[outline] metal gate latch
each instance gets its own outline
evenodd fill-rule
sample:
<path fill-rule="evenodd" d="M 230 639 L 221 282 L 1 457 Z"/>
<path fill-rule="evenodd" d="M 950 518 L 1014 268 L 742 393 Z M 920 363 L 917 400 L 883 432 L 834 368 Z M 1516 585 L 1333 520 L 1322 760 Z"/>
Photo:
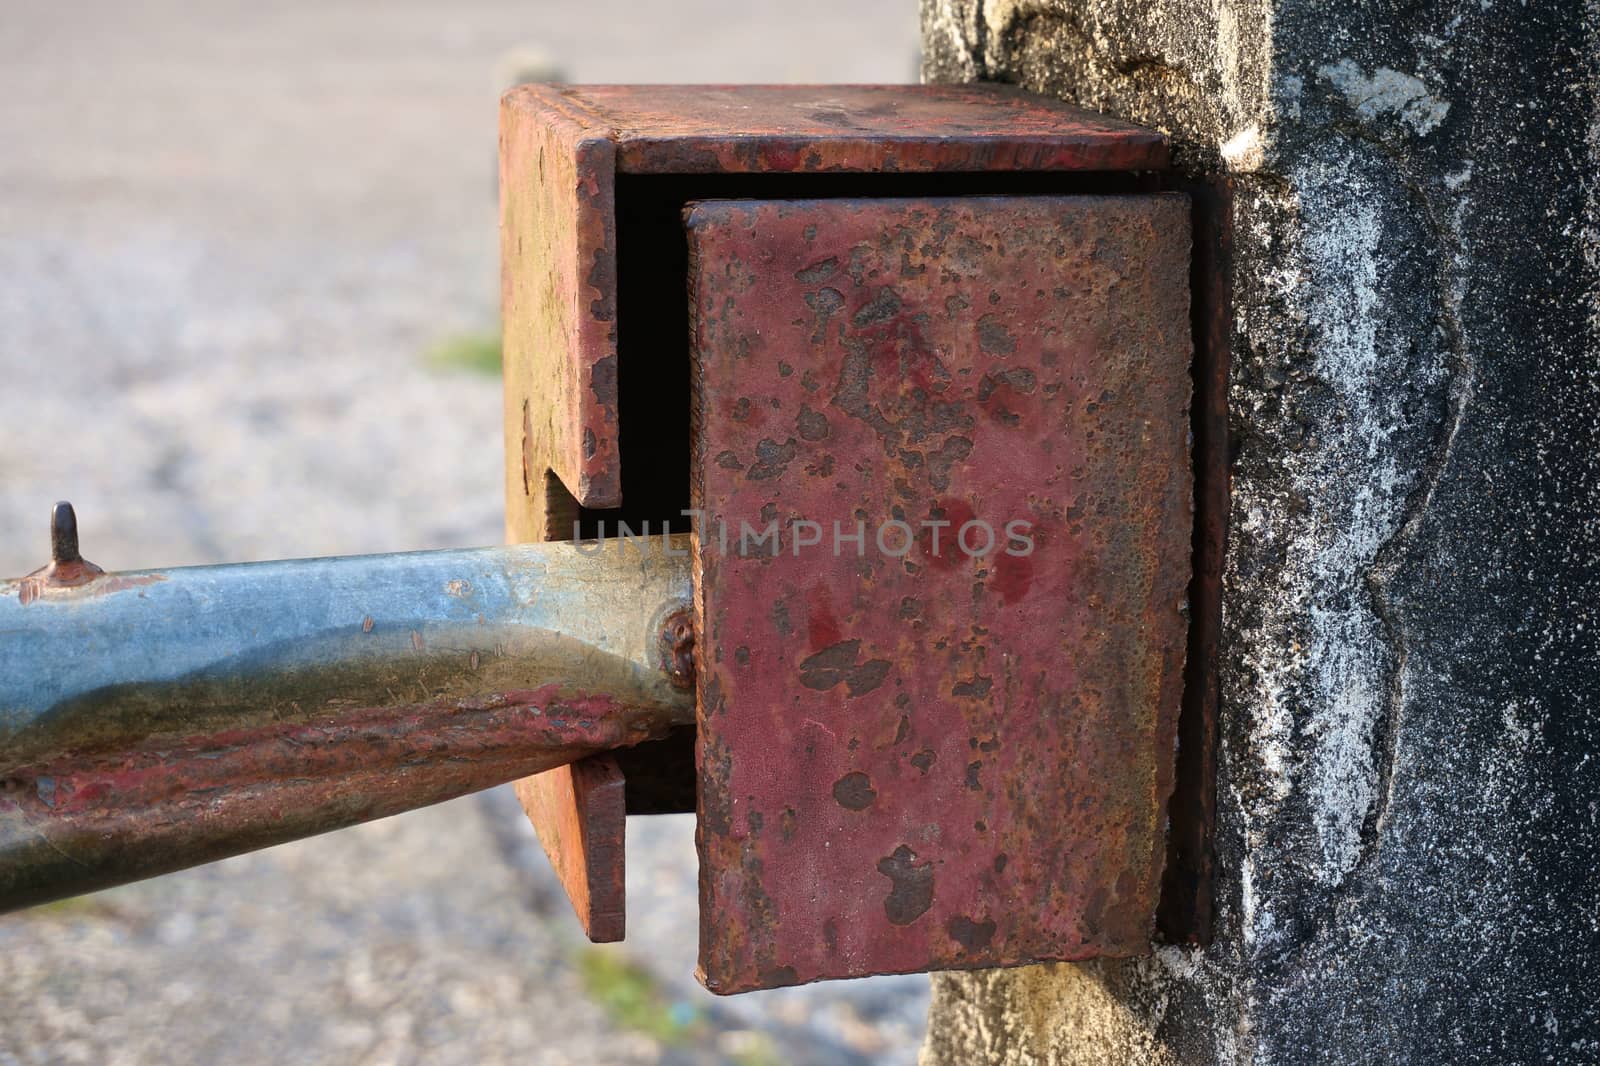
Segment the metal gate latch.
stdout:
<path fill-rule="evenodd" d="M 702 981 L 720 994 L 842 977 L 1147 952 L 1160 908 L 1204 921 L 1209 661 L 1219 539 L 1206 534 L 1206 510 L 1218 499 L 1220 376 L 1206 293 L 1190 294 L 1213 249 L 1158 134 L 1003 87 L 527 87 L 506 94 L 500 118 L 508 547 L 123 573 L 82 561 L 70 507 L 54 513 L 51 566 L 0 588 L 0 907 L 23 906 L 382 816 L 511 780 L 592 939 L 622 938 L 625 814 L 696 810 L 700 863 Z"/>

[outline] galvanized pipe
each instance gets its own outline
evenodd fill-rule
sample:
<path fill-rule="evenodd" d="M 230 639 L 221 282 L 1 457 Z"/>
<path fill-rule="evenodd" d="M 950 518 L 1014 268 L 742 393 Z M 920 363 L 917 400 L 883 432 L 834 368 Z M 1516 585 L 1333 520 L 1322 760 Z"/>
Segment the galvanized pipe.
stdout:
<path fill-rule="evenodd" d="M 692 592 L 686 545 L 671 543 L 552 544 L 115 573 L 53 567 L 0 585 L 0 912 L 118 884 L 445 800 L 603 751 L 654 738 L 694 715 L 683 675 L 684 648 L 671 646 Z"/>

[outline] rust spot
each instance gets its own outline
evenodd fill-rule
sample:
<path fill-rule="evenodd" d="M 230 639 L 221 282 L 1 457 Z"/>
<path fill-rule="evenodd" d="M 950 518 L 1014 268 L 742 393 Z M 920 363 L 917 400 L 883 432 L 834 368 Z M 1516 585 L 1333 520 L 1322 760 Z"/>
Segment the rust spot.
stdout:
<path fill-rule="evenodd" d="M 1000 355 L 1009 355 L 1015 353 L 1017 346 L 1016 340 L 999 315 L 992 313 L 980 316 L 977 325 L 980 348 L 986 353 Z"/>
<path fill-rule="evenodd" d="M 953 436 L 946 439 L 937 450 L 929 453 L 927 457 L 927 465 L 930 483 L 933 489 L 942 492 L 948 489 L 951 471 L 956 465 L 970 456 L 974 445 L 970 438 L 963 436 Z"/>
<path fill-rule="evenodd" d="M 859 656 L 860 640 L 845 640 L 829 645 L 801 662 L 801 683 L 811 689 L 822 691 L 832 688 L 840 683 L 854 667 Z"/>
<path fill-rule="evenodd" d="M 769 438 L 763 438 L 756 446 L 757 461 L 750 468 L 745 477 L 754 481 L 774 479 L 780 477 L 797 453 L 797 445 L 792 437 L 781 444 Z"/>
<path fill-rule="evenodd" d="M 808 442 L 815 442 L 825 439 L 829 436 L 830 426 L 828 420 L 825 415 L 813 409 L 803 402 L 797 420 L 797 428 L 802 439 Z"/>
<path fill-rule="evenodd" d="M 992 920 L 977 922 L 964 915 L 958 915 L 950 919 L 945 926 L 950 936 L 966 950 L 975 951 L 988 947 L 996 930 L 996 923 Z"/>
<path fill-rule="evenodd" d="M 877 871 L 891 880 L 892 886 L 884 901 L 885 913 L 891 923 L 902 926 L 910 924 L 928 910 L 932 903 L 934 891 L 934 872 L 931 863 L 916 864 L 916 855 L 908 846 L 901 844 L 891 855 L 878 860 Z"/>
<path fill-rule="evenodd" d="M 791 966 L 764 967 L 761 969 L 760 976 L 763 983 L 762 987 L 772 988 L 789 986 L 799 983 L 799 978 L 795 969 Z"/>
<path fill-rule="evenodd" d="M 889 320 L 900 312 L 903 303 L 897 293 L 891 287 L 881 287 L 873 298 L 861 307 L 852 317 L 851 324 L 858 329 Z"/>
<path fill-rule="evenodd" d="M 848 692 L 851 697 L 858 697 L 876 690 L 887 677 L 892 665 L 888 660 L 876 659 L 867 662 L 851 673 L 846 680 Z"/>
<path fill-rule="evenodd" d="M 835 801 L 847 809 L 854 811 L 863 811 L 872 805 L 877 795 L 867 774 L 860 772 L 852 772 L 836 781 L 832 790 Z"/>
<path fill-rule="evenodd" d="M 910 763 L 925 775 L 937 759 L 937 754 L 931 749 L 922 749 L 910 757 Z"/>
<path fill-rule="evenodd" d="M 520 454 L 520 466 L 522 478 L 523 493 L 525 497 L 533 498 L 533 487 L 532 464 L 529 456 L 533 446 L 533 434 L 531 418 L 530 401 L 524 398 L 522 409 L 522 424 L 520 438 L 520 447 L 516 449 Z M 511 427 L 507 427 L 508 434 Z"/>
<path fill-rule="evenodd" d="M 958 698 L 981 699 L 988 697 L 992 687 L 992 678 L 984 676 L 978 676 L 969 680 L 963 681 L 954 685 L 951 691 L 951 695 Z"/>
<path fill-rule="evenodd" d="M 658 635 L 658 653 L 660 665 L 675 689 L 687 690 L 693 687 L 695 674 L 694 663 L 694 652 L 695 646 L 693 613 L 689 608 L 683 608 L 668 615 L 661 624 Z M 747 660 L 749 649 L 743 649 Z"/>
<path fill-rule="evenodd" d="M 811 340 L 813 344 L 822 344 L 826 337 L 828 321 L 844 307 L 845 301 L 843 295 L 835 288 L 829 287 L 804 297 L 804 301 L 814 314 L 815 325 Z M 810 376 L 808 371 L 803 380 Z"/>
<path fill-rule="evenodd" d="M 590 379 L 591 389 L 597 401 L 605 408 L 614 409 L 617 401 L 617 364 L 615 355 L 610 355 L 597 361 L 592 368 Z"/>
<path fill-rule="evenodd" d="M 1033 370 L 1026 367 L 1014 367 L 995 371 L 985 374 L 979 385 L 977 397 L 980 404 L 989 402 L 997 391 L 1009 389 L 1024 395 L 1029 395 L 1034 392 L 1037 384 L 1037 377 Z"/>
<path fill-rule="evenodd" d="M 815 262 L 794 273 L 795 279 L 807 285 L 816 285 L 825 281 L 838 271 L 839 264 L 838 257 L 830 256 Z"/>
<path fill-rule="evenodd" d="M 802 661 L 800 682 L 806 687 L 823 692 L 842 683 L 846 684 L 850 697 L 857 697 L 873 691 L 882 684 L 892 665 L 888 660 L 876 659 L 858 664 L 861 641 L 847 640 L 831 645 Z"/>

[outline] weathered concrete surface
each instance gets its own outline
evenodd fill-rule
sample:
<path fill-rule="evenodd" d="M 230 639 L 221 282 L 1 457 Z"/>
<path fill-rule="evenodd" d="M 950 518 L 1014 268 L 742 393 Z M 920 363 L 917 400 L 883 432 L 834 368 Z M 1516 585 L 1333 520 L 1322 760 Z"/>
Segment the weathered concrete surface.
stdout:
<path fill-rule="evenodd" d="M 1229 170 L 1238 178 L 1234 425 L 1237 460 L 1225 600 L 1217 942 L 1205 952 L 1169 948 L 1140 963 L 937 977 L 927 1062 L 1571 1063 L 1600 1061 L 1600 830 L 1600 653 L 1595 606 L 1600 585 L 1600 318 L 1598 310 L 1596 8 L 1573 1 L 1511 4 L 1498 0 L 1321 4 L 1308 0 L 924 0 L 927 77 L 1014 81 L 1169 130 L 1186 168 Z"/>

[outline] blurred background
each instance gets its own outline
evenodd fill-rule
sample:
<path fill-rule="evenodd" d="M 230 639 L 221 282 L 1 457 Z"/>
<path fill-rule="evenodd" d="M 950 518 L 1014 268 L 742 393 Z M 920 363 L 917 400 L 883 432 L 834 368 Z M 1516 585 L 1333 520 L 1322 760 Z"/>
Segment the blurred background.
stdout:
<path fill-rule="evenodd" d="M 913 0 L 690 0 L 648 5 L 632 0 L 309 0 L 106 3 L 7 0 L 0 22 L 0 512 L 0 575 L 18 576 L 48 561 L 48 508 L 63 497 L 77 504 L 85 556 L 110 569 L 497 543 L 502 534 L 494 165 L 497 91 L 520 74 L 584 81 L 915 81 L 917 14 Z M 926 977 L 846 982 L 718 1000 L 693 983 L 696 911 L 692 818 L 633 819 L 629 829 L 629 942 L 600 949 L 585 942 L 513 797 L 500 791 L 166 878 L 0 918 L 0 1063 L 912 1063 L 923 1036 Z"/>

